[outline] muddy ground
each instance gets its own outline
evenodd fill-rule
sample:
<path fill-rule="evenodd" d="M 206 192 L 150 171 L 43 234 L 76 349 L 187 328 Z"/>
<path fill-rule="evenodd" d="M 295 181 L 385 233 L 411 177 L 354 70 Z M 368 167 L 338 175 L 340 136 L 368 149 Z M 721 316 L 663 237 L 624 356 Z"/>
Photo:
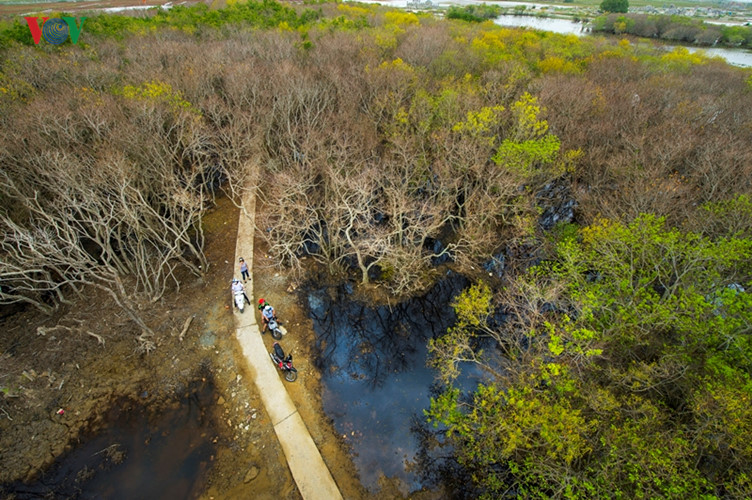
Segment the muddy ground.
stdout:
<path fill-rule="evenodd" d="M 217 388 L 213 404 L 208 410 L 216 424 L 216 435 L 205 437 L 216 442 L 203 499 L 300 498 L 273 429 L 235 341 L 229 282 L 233 274 L 238 211 L 228 200 L 222 199 L 205 217 L 206 254 L 211 267 L 204 277 L 187 279 L 179 291 L 168 294 L 158 304 L 145 304 L 142 313 L 157 334 L 155 350 L 147 354 L 137 351 L 137 327 L 107 299 L 91 294 L 48 317 L 33 310 L 3 309 L 0 328 L 0 484 L 5 484 L 4 498 L 14 498 L 7 485 L 18 480 L 32 481 L 58 457 L 75 447 L 82 436 L 106 425 L 108 410 L 126 398 L 155 412 L 172 407 L 194 380 L 209 376 Z M 337 435 L 321 407 L 320 376 L 310 358 L 314 335 L 309 321 L 298 304 L 295 281 L 272 265 L 262 240 L 256 238 L 254 261 L 255 300 L 262 296 L 274 305 L 289 333 L 281 342 L 286 351 L 292 351 L 300 377 L 286 386 L 345 499 L 402 498 L 397 486 L 384 479 L 382 491 L 377 495 L 368 494 L 361 485 L 342 437 Z M 181 342 L 179 336 L 188 317 L 195 317 Z M 266 334 L 264 340 L 269 349 L 274 340 Z M 436 493 L 425 492 L 424 498 L 436 497 Z M 87 331 L 102 337 L 103 344 Z"/>
<path fill-rule="evenodd" d="M 143 304 L 143 316 L 156 333 L 156 349 L 148 354 L 139 352 L 135 338 L 139 333 L 131 321 L 107 299 L 92 293 L 48 317 L 30 309 L 7 315 L 0 320 L 0 383 L 3 393 L 0 403 L 0 484 L 22 479 L 31 481 L 58 456 L 74 447 L 81 436 L 105 425 L 104 419 L 111 407 L 126 398 L 147 406 L 154 412 L 170 407 L 196 378 L 211 376 L 217 388 L 213 413 L 218 435 L 206 437 L 218 442 L 208 483 L 207 498 L 247 498 L 248 486 L 260 498 L 268 497 L 299 498 L 282 453 L 260 399 L 239 361 L 227 288 L 233 269 L 233 258 L 237 228 L 237 211 L 228 200 L 218 200 L 218 206 L 205 217 L 209 271 L 203 278 L 188 277 L 179 292 L 166 295 L 158 304 Z M 255 464 L 261 471 L 251 484 L 244 483 L 246 474 Z M 190 315 L 195 317 L 181 342 L 179 335 Z M 86 332 L 91 332 L 103 338 L 103 344 Z"/>

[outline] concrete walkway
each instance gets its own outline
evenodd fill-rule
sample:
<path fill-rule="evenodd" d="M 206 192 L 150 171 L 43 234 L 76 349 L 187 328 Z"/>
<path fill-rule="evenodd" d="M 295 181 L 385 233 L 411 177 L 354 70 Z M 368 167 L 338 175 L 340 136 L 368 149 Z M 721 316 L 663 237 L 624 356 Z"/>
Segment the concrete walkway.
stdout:
<path fill-rule="evenodd" d="M 253 288 L 253 248 L 255 201 L 254 196 L 247 196 L 244 200 L 240 215 L 234 267 L 239 274 L 238 259 L 243 256 L 250 270 L 250 279 L 245 285 L 247 294 L 253 303 L 241 314 L 235 308 L 236 335 L 249 368 L 249 372 L 253 378 L 287 460 L 292 475 L 303 498 L 307 500 L 331 500 L 342 499 L 341 494 L 332 476 L 303 421 L 286 390 L 281 373 L 271 360 L 256 321 Z M 305 377 L 305 373 L 300 373 L 300 377 Z"/>

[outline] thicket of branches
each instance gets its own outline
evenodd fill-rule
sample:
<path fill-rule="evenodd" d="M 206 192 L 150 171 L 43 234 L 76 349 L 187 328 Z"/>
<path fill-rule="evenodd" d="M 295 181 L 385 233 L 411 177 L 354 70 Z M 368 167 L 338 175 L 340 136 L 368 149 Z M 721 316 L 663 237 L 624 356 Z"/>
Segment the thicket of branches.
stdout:
<path fill-rule="evenodd" d="M 0 299 L 3 303 L 26 302 L 47 313 L 80 292 L 84 286 L 93 286 L 112 297 L 143 330 L 141 347 L 151 348 L 150 329 L 137 312 L 139 300 L 157 301 L 169 287 L 180 288 L 179 267 L 199 276 L 207 266 L 203 253 L 202 215 L 211 197 L 205 138 L 199 113 L 175 103 L 174 94 L 167 88 L 123 88 L 118 94 L 97 92 L 82 81 L 78 85 L 34 81 L 44 87 L 25 103 L 9 103 L 0 134 L 2 144 L 0 181 Z"/>

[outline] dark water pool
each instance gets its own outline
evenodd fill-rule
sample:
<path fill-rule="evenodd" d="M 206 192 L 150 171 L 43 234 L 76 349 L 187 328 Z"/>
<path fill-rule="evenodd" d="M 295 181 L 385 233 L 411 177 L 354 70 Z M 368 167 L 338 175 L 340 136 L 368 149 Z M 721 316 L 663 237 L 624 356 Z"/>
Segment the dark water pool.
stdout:
<path fill-rule="evenodd" d="M 214 451 L 212 441 L 213 427 L 206 411 L 213 402 L 213 386 L 209 381 L 195 382 L 186 395 L 173 409 L 162 412 L 151 412 L 139 402 L 125 401 L 117 404 L 111 409 L 107 418 L 108 426 L 94 435 L 83 438 L 81 444 L 56 462 L 32 484 L 16 483 L 0 487 L 0 492 L 17 500 L 46 498 L 127 500 L 136 499 L 185 499 L 198 498 L 205 489 L 207 472 L 210 467 L 210 458 Z"/>
<path fill-rule="evenodd" d="M 443 335 L 456 319 L 450 304 L 453 297 L 470 284 L 464 277 L 450 273 L 425 295 L 391 306 L 371 307 L 353 300 L 348 285 L 330 289 L 319 289 L 309 292 L 307 298 L 309 311 L 317 337 L 318 363 L 322 373 L 324 411 L 333 419 L 336 428 L 350 445 L 354 462 L 359 471 L 361 482 L 372 492 L 378 491 L 378 480 L 381 475 L 401 480 L 409 492 L 434 485 L 427 482 L 425 470 L 421 470 L 419 429 L 426 422 L 422 412 L 430 405 L 431 389 L 435 381 L 435 373 L 426 366 L 428 339 Z M 477 382 L 477 373 L 466 373 L 466 383 Z"/>

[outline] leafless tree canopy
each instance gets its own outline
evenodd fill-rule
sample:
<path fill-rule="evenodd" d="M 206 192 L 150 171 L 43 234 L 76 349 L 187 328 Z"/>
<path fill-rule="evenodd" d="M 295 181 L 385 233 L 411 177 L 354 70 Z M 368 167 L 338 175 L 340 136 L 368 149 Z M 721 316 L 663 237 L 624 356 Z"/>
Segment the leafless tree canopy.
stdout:
<path fill-rule="evenodd" d="M 158 300 L 169 286 L 180 287 L 175 273 L 179 266 L 199 276 L 205 268 L 201 216 L 210 198 L 207 192 L 205 127 L 193 112 L 176 109 L 167 104 L 110 95 L 85 87 L 61 86 L 27 104 L 0 129 L 0 141 L 7 147 L 2 151 L 0 193 L 0 301 L 5 302 L 28 302 L 46 312 L 86 285 L 94 285 L 115 298 L 148 334 L 150 330 L 137 315 L 132 300 Z"/>
<path fill-rule="evenodd" d="M 646 211 L 668 216 L 673 222 L 692 222 L 692 211 L 677 209 L 750 191 L 749 108 L 737 106 L 748 92 L 743 80 L 722 64 L 699 65 L 689 75 L 661 72 L 625 58 L 593 59 L 581 73 L 538 74 L 518 58 L 489 61 L 470 43 L 473 27 L 458 35 L 450 25 L 423 19 L 421 24 L 390 31 L 309 30 L 312 48 L 302 49 L 298 33 L 279 30 L 208 32 L 201 40 L 172 30 L 126 39 L 123 43 L 102 39 L 92 48 L 49 55 L 29 47 L 12 49 L 26 63 L 4 67 L 5 78 L 15 82 L 15 99 L 0 99 L 1 192 L 0 301 L 25 301 L 46 311 L 85 284 L 100 284 L 126 304 L 128 296 L 157 300 L 168 287 L 179 286 L 178 268 L 199 275 L 207 266 L 202 251 L 201 215 L 211 197 L 206 186 L 221 178 L 235 200 L 249 188 L 265 200 L 268 209 L 259 224 L 279 264 L 300 268 L 301 257 L 307 254 L 333 271 L 354 270 L 362 282 L 379 281 L 398 293 L 411 293 L 431 280 L 432 261 L 449 256 L 460 264 L 475 265 L 500 247 L 525 242 L 535 230 L 537 187 L 562 172 L 564 151 L 579 150 L 578 162 L 569 166 L 582 218 L 604 215 L 626 219 Z M 519 147 L 541 138 L 520 124 L 512 108 L 526 91 L 535 96 L 551 133 L 561 140 L 560 155 L 545 162 L 493 156 L 504 141 Z"/>

